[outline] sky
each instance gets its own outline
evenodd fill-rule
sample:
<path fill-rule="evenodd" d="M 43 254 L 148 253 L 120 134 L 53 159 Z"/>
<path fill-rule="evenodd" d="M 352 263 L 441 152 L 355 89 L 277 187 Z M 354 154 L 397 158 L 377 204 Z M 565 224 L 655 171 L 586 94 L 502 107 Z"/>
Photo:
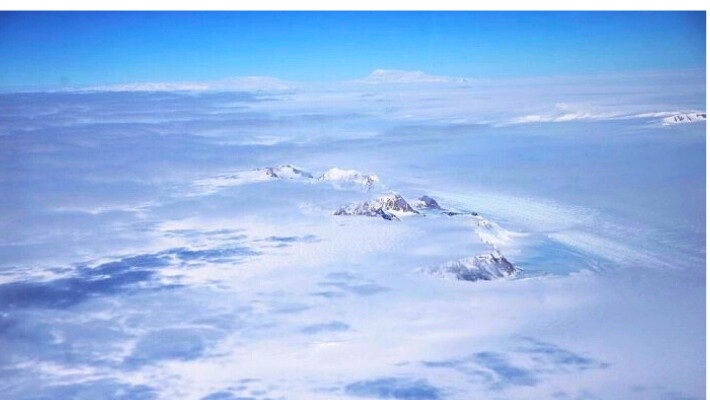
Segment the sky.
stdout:
<path fill-rule="evenodd" d="M 429 74 L 478 78 L 578 75 L 648 70 L 705 69 L 705 12 L 308 12 L 2 12 L 0 18 L 0 88 L 144 82 L 204 81 L 243 76 L 269 76 L 298 81 L 335 81 L 361 78 L 375 69 L 423 70 Z"/>

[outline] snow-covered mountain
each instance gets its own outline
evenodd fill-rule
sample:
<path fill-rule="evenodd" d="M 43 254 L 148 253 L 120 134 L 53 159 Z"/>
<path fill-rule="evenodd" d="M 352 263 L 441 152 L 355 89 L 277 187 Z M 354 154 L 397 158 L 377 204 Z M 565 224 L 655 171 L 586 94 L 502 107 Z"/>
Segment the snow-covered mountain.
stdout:
<path fill-rule="evenodd" d="M 388 220 L 397 220 L 402 216 L 418 214 L 420 213 L 413 209 L 409 203 L 399 194 L 392 192 L 372 200 L 360 203 L 355 203 L 339 209 L 332 214 L 337 215 L 350 215 L 379 216 Z"/>
<path fill-rule="evenodd" d="M 463 211 L 455 209 L 441 207 L 441 206 L 435 199 L 431 197 L 426 195 L 421 195 L 414 203 L 414 207 L 419 209 L 434 210 L 440 211 L 443 214 L 450 216 L 467 215 L 474 216 L 478 216 L 478 213 L 469 211 Z"/>
<path fill-rule="evenodd" d="M 423 209 L 442 210 L 441 206 L 440 206 L 436 200 L 428 196 L 424 195 L 423 195 L 414 203 L 416 208 Z"/>
<path fill-rule="evenodd" d="M 381 184 L 377 175 L 363 173 L 350 169 L 332 168 L 326 171 L 316 179 L 312 174 L 291 164 L 286 164 L 281 166 L 261 168 L 250 171 L 221 175 L 215 178 L 196 182 L 201 194 L 207 194 L 212 193 L 222 188 L 244 184 L 282 180 L 307 183 L 328 182 L 339 188 L 364 187 L 369 190 Z M 351 204 L 335 211 L 333 215 L 349 215 L 378 216 L 388 220 L 397 220 L 401 217 L 420 213 L 401 196 L 395 192 L 391 192 L 365 202 Z M 423 195 L 414 203 L 417 208 L 424 210 L 435 210 L 440 211 L 449 216 L 465 215 L 472 217 L 473 224 L 476 236 L 485 244 L 497 246 L 510 241 L 516 233 L 509 231 L 473 212 L 455 210 L 442 208 L 434 198 Z"/>
<path fill-rule="evenodd" d="M 317 180 L 322 181 L 331 182 L 335 186 L 341 188 L 349 188 L 353 186 L 362 186 L 370 189 L 380 184 L 380 180 L 378 176 L 373 174 L 365 174 L 355 170 L 349 169 L 343 169 L 335 167 L 323 173 Z"/>
<path fill-rule="evenodd" d="M 477 215 L 471 215 L 474 223 L 474 229 L 477 236 L 482 242 L 491 245 L 496 246 L 510 241 L 512 237 L 521 234 L 509 231 L 501 227 L 496 223 L 488 220 L 476 214 Z"/>
<path fill-rule="evenodd" d="M 663 125 L 670 125 L 674 124 L 695 122 L 702 121 L 706 121 L 706 113 L 700 113 L 695 112 L 691 113 L 683 113 L 670 116 L 663 119 Z"/>
<path fill-rule="evenodd" d="M 257 171 L 262 171 L 268 177 L 279 179 L 313 179 L 313 175 L 290 164 L 280 166 L 276 167 L 269 167 L 262 169 L 257 169 Z"/>
<path fill-rule="evenodd" d="M 313 175 L 290 164 L 274 167 L 260 168 L 249 171 L 234 172 L 221 174 L 213 178 L 201 179 L 193 182 L 197 189 L 196 194 L 201 195 L 213 193 L 221 189 L 229 187 L 253 183 L 266 182 L 274 180 L 292 180 L 309 181 L 313 179 Z"/>
<path fill-rule="evenodd" d="M 465 215 L 478 216 L 479 214 L 475 212 L 455 211 L 449 210 L 447 210 L 442 213 L 449 216 Z"/>
<path fill-rule="evenodd" d="M 400 195 L 393 192 L 388 193 L 388 194 L 378 197 L 375 201 L 382 209 L 393 212 L 397 213 L 408 214 L 418 214 L 418 211 L 414 210 L 408 202 Z"/>
<path fill-rule="evenodd" d="M 364 188 L 368 190 L 384 187 L 377 175 L 364 173 L 351 169 L 345 169 L 334 167 L 324 172 L 317 178 L 312 174 L 291 164 L 286 164 L 280 166 L 260 168 L 248 171 L 224 173 L 212 178 L 202 179 L 194 181 L 198 194 L 209 194 L 223 188 L 245 184 L 281 180 L 299 181 L 309 183 L 327 182 L 340 189 L 359 189 Z"/>
<path fill-rule="evenodd" d="M 485 254 L 473 257 L 468 257 L 445 263 L 441 265 L 424 269 L 424 272 L 443 278 L 451 278 L 468 281 L 489 280 L 508 278 L 514 277 L 522 270 L 511 263 L 501 254 L 497 251 L 489 254 Z"/>
<path fill-rule="evenodd" d="M 468 79 L 443 76 L 429 75 L 422 71 L 393 70 L 383 69 L 377 69 L 359 82 L 370 84 L 390 84 L 413 83 L 461 83 L 468 82 Z"/>

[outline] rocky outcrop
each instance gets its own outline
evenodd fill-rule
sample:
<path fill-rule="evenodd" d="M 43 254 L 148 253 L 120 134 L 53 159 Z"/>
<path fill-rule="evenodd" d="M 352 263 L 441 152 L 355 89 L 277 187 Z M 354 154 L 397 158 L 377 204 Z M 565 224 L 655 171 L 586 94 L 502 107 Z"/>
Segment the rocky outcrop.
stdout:
<path fill-rule="evenodd" d="M 699 113 L 696 112 L 692 113 L 683 113 L 670 116 L 663 119 L 663 125 L 670 125 L 684 123 L 688 123 L 702 121 L 706 121 L 706 113 Z"/>
<path fill-rule="evenodd" d="M 436 200 L 428 196 L 424 195 L 419 198 L 417 202 L 415 202 L 415 207 L 422 209 L 442 210 L 441 206 L 440 206 Z"/>

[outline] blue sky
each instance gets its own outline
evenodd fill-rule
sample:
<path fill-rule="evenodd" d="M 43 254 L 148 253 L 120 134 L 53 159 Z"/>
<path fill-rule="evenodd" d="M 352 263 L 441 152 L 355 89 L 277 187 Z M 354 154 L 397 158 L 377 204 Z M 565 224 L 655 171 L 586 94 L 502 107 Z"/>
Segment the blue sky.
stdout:
<path fill-rule="evenodd" d="M 60 83 L 83 84 L 159 81 L 163 82 L 212 80 L 247 75 L 268 75 L 290 80 L 337 80 L 360 78 L 376 68 L 418 70 L 432 74 L 483 78 L 583 74 L 644 70 L 705 68 L 705 12 L 473 12 L 469 13 L 383 12 L 280 13 L 272 12 L 86 12 L 38 13 L 0 12 L 0 83 L 2 87 L 56 85 Z"/>

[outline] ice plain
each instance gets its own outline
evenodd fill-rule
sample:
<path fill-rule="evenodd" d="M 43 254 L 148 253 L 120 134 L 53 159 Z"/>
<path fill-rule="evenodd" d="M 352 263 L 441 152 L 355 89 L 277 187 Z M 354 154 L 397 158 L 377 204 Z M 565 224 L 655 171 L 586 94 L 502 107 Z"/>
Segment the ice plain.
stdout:
<path fill-rule="evenodd" d="M 62 91 L 0 94 L 0 197 L 2 236 L 0 240 L 0 395 L 10 399 L 476 399 L 701 399 L 705 397 L 705 120 L 671 124 L 672 116 L 705 112 L 704 71 L 484 81 L 431 77 L 425 74 L 381 71 L 364 80 L 318 84 L 294 83 L 260 86 L 255 78 L 246 89 L 199 83 L 187 87 L 153 84 Z M 499 253 L 521 271 L 501 279 L 462 280 L 425 272 L 458 260 Z M 367 202 L 395 192 L 418 212 L 396 213 L 396 219 L 334 213 L 342 207 Z M 421 195 L 434 198 L 443 210 L 415 207 Z"/>

